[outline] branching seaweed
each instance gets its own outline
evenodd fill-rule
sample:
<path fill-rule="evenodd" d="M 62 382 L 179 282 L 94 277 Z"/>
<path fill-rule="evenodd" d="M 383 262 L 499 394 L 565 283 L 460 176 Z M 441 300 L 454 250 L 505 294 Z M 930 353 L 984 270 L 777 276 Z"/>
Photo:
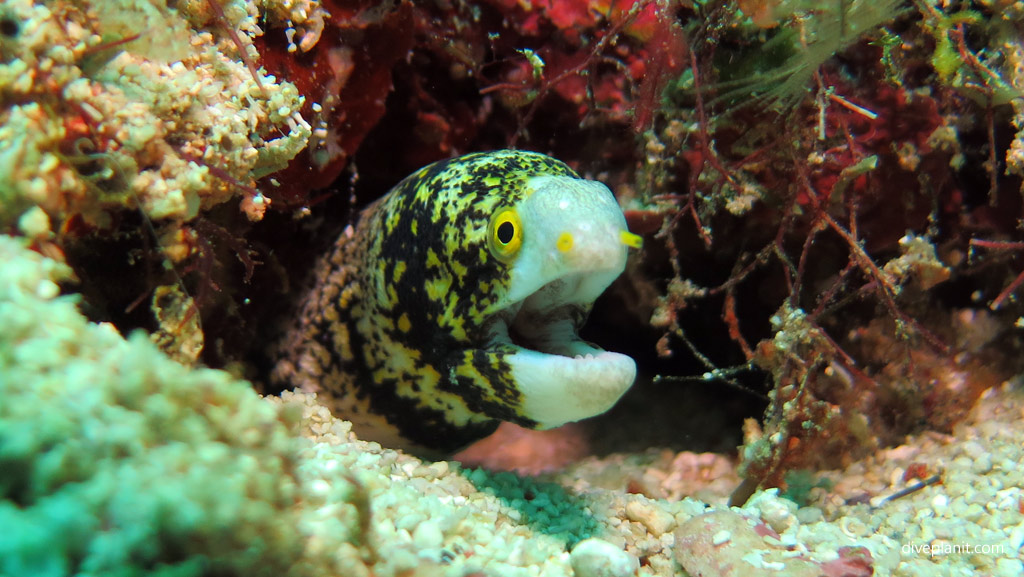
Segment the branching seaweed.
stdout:
<path fill-rule="evenodd" d="M 786 26 L 761 48 L 773 59 L 789 45 L 792 54 L 758 73 L 738 72 L 743 81 L 729 80 L 719 64 L 734 55 L 722 41 L 733 13 L 716 7 L 691 35 L 690 66 L 670 96 L 656 130 L 647 135 L 645 148 L 658 156 L 639 175 L 649 211 L 665 215 L 660 232 L 674 275 L 654 317 L 665 332 L 657 351 L 667 357 L 678 342 L 708 370 L 702 377 L 734 385 L 737 372 L 758 369 L 769 373 L 772 382 L 763 424 L 750 423 L 741 457 L 744 482 L 731 499 L 737 505 L 759 487 L 785 485 L 786 471 L 841 463 L 923 426 L 944 429 L 965 413 L 954 408 L 938 375 L 961 374 L 964 366 L 984 366 L 980 351 L 954 357 L 960 339 L 942 329 L 950 313 L 928 309 L 931 288 L 952 276 L 936 251 L 940 241 L 961 243 L 959 193 L 950 171 L 951 148 L 934 145 L 947 123 L 941 111 L 963 110 L 964 102 L 955 92 L 914 93 L 903 85 L 908 62 L 928 62 L 933 50 L 949 50 L 972 79 L 987 126 L 990 202 L 999 190 L 992 109 L 1006 83 L 967 46 L 964 18 L 943 27 L 933 23 L 947 17 L 930 6 L 906 31 L 904 54 L 893 56 L 895 34 L 880 25 L 897 16 L 915 17 L 894 0 L 881 3 L 837 2 L 777 15 Z M 748 362 L 724 369 L 688 337 L 676 311 L 717 298 L 724 333 Z M 740 296 L 768 277 L 785 296 L 771 317 L 771 334 L 760 334 L 741 318 Z M 733 267 L 724 278 L 702 287 L 683 270 L 682 246 L 696 242 L 719 255 L 732 254 Z M 998 372 L 970 370 L 959 403 L 970 402 L 999 379 Z M 1019 243 L 972 240 L 972 247 L 1019 251 Z M 991 303 L 998 309 L 1024 281 L 1022 272 Z M 740 241 L 717 233 L 742 227 L 740 217 L 755 223 Z M 832 57 L 840 52 L 853 52 L 841 68 Z M 938 47 L 926 41 L 931 34 L 947 41 Z"/>
<path fill-rule="evenodd" d="M 805 98 L 814 78 L 826 62 L 883 24 L 897 17 L 903 10 L 903 0 L 883 0 L 875 2 L 864 0 L 834 0 L 823 3 L 788 2 L 783 4 L 784 10 L 775 16 L 786 24 L 767 42 L 756 48 L 755 53 L 768 55 L 789 54 L 780 64 L 763 67 L 763 58 L 751 56 L 751 61 L 739 69 L 754 72 L 734 80 L 727 80 L 705 88 L 718 93 L 711 103 L 730 102 L 739 107 L 755 105 L 770 106 L 781 112 L 791 110 Z"/>
<path fill-rule="evenodd" d="M 585 79 L 588 116 L 602 110 L 595 98 L 595 80 L 600 77 L 598 66 L 606 65 L 618 70 L 626 80 L 633 82 L 633 89 L 626 92 L 636 92 L 637 98 L 634 107 L 634 130 L 641 133 L 653 119 L 653 105 L 660 93 L 668 74 L 675 67 L 668 60 L 683 56 L 674 52 L 681 33 L 668 14 L 657 5 L 656 0 L 639 0 L 630 4 L 628 10 L 616 16 L 611 14 L 617 3 L 609 3 L 608 27 L 600 32 L 600 36 L 572 58 L 572 62 L 551 75 L 545 75 L 545 63 L 540 54 L 530 49 L 518 49 L 519 56 L 528 64 L 531 73 L 519 82 L 494 82 L 480 89 L 481 94 L 499 92 L 518 95 L 525 103 L 525 111 L 518 116 L 518 125 L 508 144 L 512 148 L 522 138 L 526 137 L 528 128 L 547 97 L 561 84 L 571 78 L 580 77 Z M 656 43 L 668 48 L 653 54 L 652 69 L 641 82 L 633 79 L 624 63 L 612 54 L 610 49 L 622 40 L 624 30 L 646 11 L 653 8 L 657 9 Z M 475 72 L 478 77 L 487 78 L 479 67 Z"/>

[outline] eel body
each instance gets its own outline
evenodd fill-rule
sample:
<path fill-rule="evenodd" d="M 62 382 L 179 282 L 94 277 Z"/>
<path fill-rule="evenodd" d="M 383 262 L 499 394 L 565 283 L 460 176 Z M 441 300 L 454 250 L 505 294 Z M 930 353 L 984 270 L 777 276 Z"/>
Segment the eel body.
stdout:
<path fill-rule="evenodd" d="M 540 430 L 606 412 L 633 383 L 636 369 L 631 357 L 603 350 L 577 337 L 595 298 L 624 270 L 629 246 L 639 246 L 640 238 L 627 231 L 625 219 L 610 190 L 600 183 L 583 179 L 562 162 L 537 153 L 507 150 L 469 155 L 428 165 L 405 179 L 364 211 L 357 225 L 346 230 L 313 272 L 315 280 L 285 338 L 276 346 L 273 380 L 279 385 L 315 391 L 337 416 L 350 420 L 359 437 L 425 455 L 448 454 L 493 431 L 501 420 Z"/>

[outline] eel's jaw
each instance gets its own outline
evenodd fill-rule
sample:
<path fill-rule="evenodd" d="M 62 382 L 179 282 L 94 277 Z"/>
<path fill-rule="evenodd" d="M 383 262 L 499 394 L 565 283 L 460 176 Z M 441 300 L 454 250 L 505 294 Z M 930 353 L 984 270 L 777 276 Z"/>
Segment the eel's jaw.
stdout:
<path fill-rule="evenodd" d="M 593 352 L 575 357 L 565 357 L 522 348 L 515 353 L 504 358 L 511 368 L 512 377 L 522 395 L 521 409 L 524 416 L 538 423 L 537 428 L 544 430 L 604 413 L 612 407 L 634 382 L 636 374 L 636 363 L 627 355 L 590 348 Z M 581 341 L 577 342 L 582 347 L 588 346 Z"/>
<path fill-rule="evenodd" d="M 492 342 L 515 352 L 503 354 L 503 361 L 508 365 L 511 377 L 522 397 L 518 409 L 521 416 L 536 423 L 535 428 L 546 429 L 598 415 L 608 411 L 632 385 L 636 375 L 636 365 L 632 358 L 622 354 L 605 351 L 580 339 L 576 331 L 585 318 L 589 304 L 561 303 L 562 297 L 551 298 L 551 293 L 566 293 L 565 284 L 578 286 L 583 283 L 561 280 L 556 290 L 541 291 L 496 316 L 492 325 Z"/>

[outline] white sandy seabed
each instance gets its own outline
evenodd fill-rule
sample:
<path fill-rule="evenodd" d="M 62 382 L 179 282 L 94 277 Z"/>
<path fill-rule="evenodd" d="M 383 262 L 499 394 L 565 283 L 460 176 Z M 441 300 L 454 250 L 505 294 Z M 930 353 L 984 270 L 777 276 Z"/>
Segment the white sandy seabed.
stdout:
<path fill-rule="evenodd" d="M 814 489 L 811 506 L 799 507 L 773 490 L 757 493 L 744 508 L 726 508 L 724 484 L 705 478 L 710 488 L 701 492 L 693 480 L 722 467 L 723 459 L 682 453 L 670 458 L 655 453 L 588 460 L 555 477 L 559 483 L 463 469 L 452 463 L 425 463 L 368 442 L 349 441 L 348 424 L 334 419 L 309 396 L 286 394 L 284 403 L 303 403 L 318 456 L 315 462 L 324 467 L 342 465 L 366 473 L 360 479 L 373 495 L 373 527 L 380 560 L 391 569 L 375 568 L 376 574 L 402 573 L 402 568 L 436 562 L 442 575 L 481 571 L 488 575 L 562 575 L 611 576 L 644 575 L 929 576 L 990 575 L 1004 577 L 1024 575 L 1024 468 L 1024 393 L 1008 384 L 986 393 L 967 421 L 950 436 L 926 433 L 842 470 L 822 473 L 834 485 L 830 490 Z M 642 484 L 660 483 L 663 494 L 678 495 L 680 485 L 705 498 L 707 503 L 689 497 L 660 499 L 599 487 L 616 484 L 608 477 L 631 478 Z M 903 477 L 913 463 L 942 479 L 903 496 L 892 497 L 922 481 Z"/>

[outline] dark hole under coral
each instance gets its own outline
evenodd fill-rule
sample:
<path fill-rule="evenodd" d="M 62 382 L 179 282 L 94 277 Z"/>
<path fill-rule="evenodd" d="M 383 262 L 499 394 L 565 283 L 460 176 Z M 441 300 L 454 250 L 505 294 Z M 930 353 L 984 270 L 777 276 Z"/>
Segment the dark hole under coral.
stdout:
<path fill-rule="evenodd" d="M 0 35 L 7 37 L 15 37 L 20 31 L 20 27 L 17 21 L 8 17 L 0 18 Z"/>

